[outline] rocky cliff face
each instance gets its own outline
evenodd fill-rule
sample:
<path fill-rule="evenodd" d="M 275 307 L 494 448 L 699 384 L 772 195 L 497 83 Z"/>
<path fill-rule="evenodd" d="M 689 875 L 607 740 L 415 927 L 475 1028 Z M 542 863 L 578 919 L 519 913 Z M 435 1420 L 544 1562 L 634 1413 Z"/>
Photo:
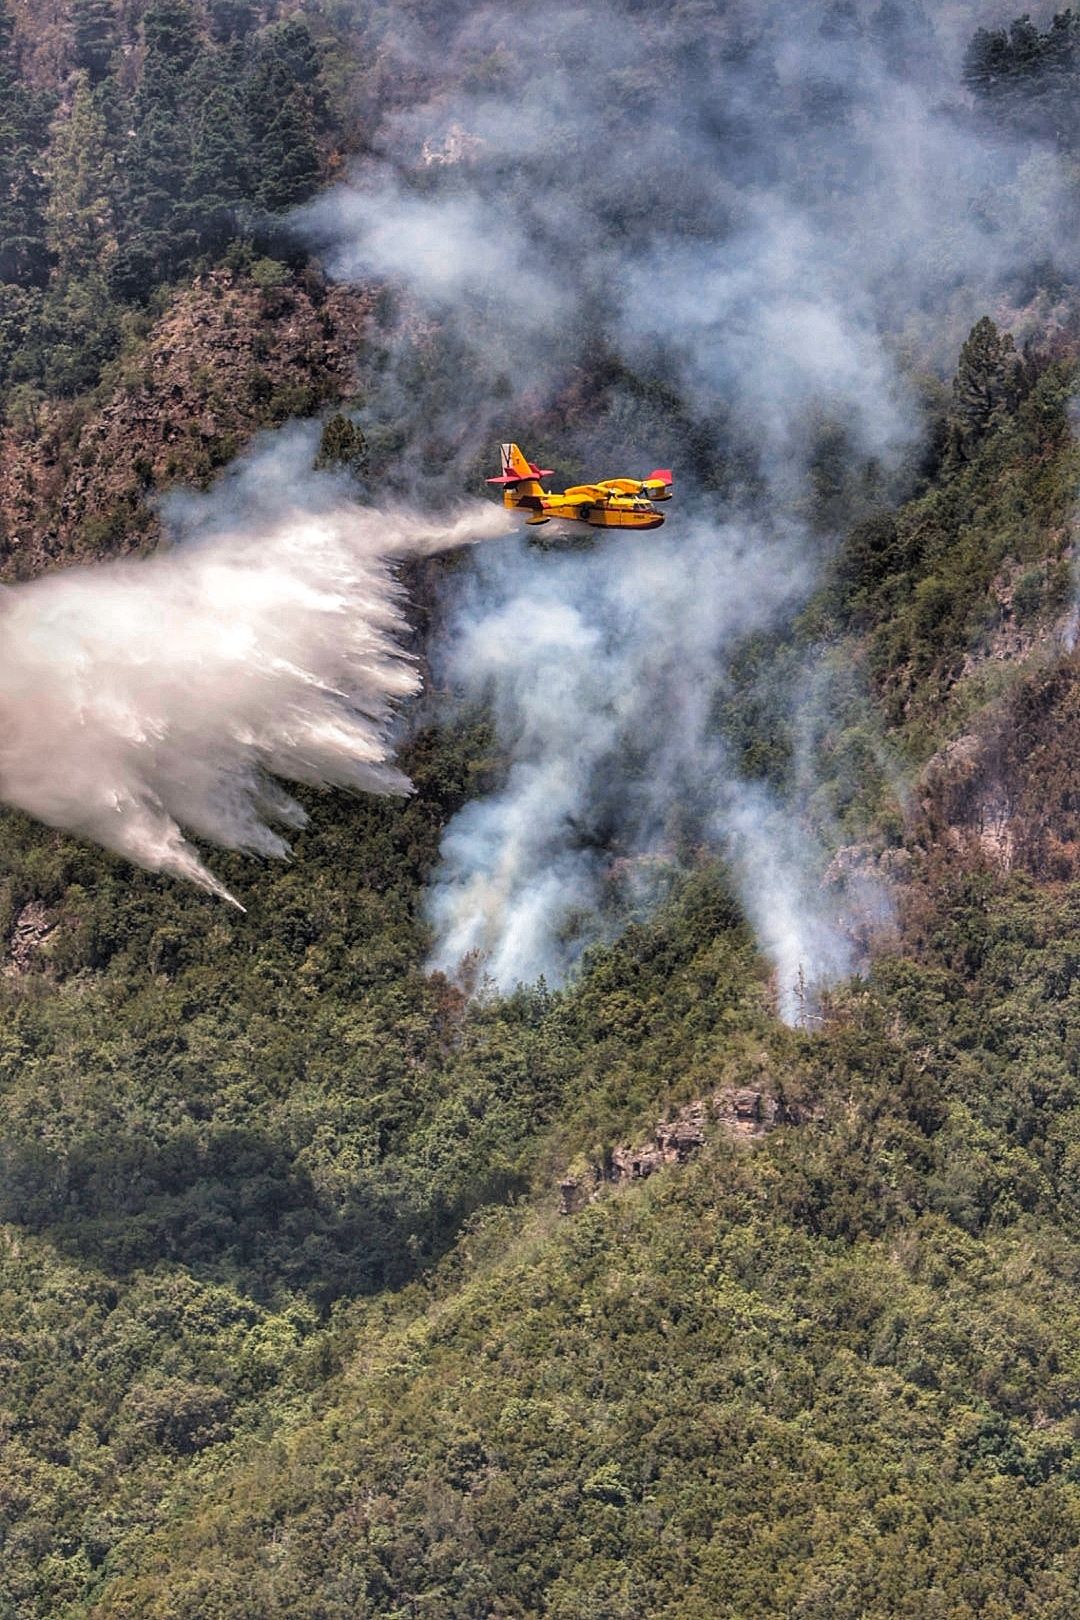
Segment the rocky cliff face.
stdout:
<path fill-rule="evenodd" d="M 590 1202 L 607 1186 L 646 1179 L 668 1165 L 686 1163 L 711 1139 L 721 1134 L 742 1143 L 758 1139 L 779 1124 L 800 1122 L 805 1110 L 788 1106 L 771 1091 L 749 1087 L 728 1087 L 680 1107 L 671 1119 L 657 1121 L 650 1139 L 638 1145 L 619 1144 L 601 1161 L 593 1162 L 585 1173 L 569 1173 L 559 1184 L 561 1214 L 572 1214 Z"/>
<path fill-rule="evenodd" d="M 8 580 L 29 577 L 48 564 L 146 548 L 158 537 L 153 496 L 175 482 L 206 482 L 257 430 L 346 397 L 353 391 L 356 360 L 370 313 L 370 296 L 352 287 L 329 287 L 313 272 L 288 277 L 278 265 L 260 279 L 219 268 L 184 290 L 115 368 L 115 374 L 89 399 L 41 408 L 0 428 L 0 567 Z"/>
<path fill-rule="evenodd" d="M 1073 877 L 1080 866 L 1080 792 L 1077 785 L 1076 762 L 1080 745 L 1080 660 L 1074 652 L 1049 668 L 1037 668 L 1018 682 L 1002 702 L 986 711 L 965 734 L 950 742 L 930 761 L 923 778 L 924 839 L 1005 870 L 1018 867 L 1041 879 L 1061 880 Z"/>

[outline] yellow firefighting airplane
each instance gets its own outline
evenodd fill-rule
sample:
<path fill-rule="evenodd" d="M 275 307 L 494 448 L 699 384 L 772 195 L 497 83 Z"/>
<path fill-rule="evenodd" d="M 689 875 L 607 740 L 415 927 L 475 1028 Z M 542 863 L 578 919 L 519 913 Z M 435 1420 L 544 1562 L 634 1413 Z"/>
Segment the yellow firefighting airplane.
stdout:
<path fill-rule="evenodd" d="M 672 492 L 672 472 L 658 468 L 644 479 L 614 478 L 594 484 L 570 487 L 560 494 L 544 491 L 539 480 L 551 476 L 552 469 L 543 469 L 529 462 L 516 444 L 506 443 L 501 446 L 502 475 L 488 479 L 486 483 L 503 487 L 503 502 L 507 509 L 528 511 L 527 525 L 540 525 L 555 519 L 585 523 L 595 527 L 650 529 L 661 525 L 665 519 L 652 502 L 670 499 Z"/>

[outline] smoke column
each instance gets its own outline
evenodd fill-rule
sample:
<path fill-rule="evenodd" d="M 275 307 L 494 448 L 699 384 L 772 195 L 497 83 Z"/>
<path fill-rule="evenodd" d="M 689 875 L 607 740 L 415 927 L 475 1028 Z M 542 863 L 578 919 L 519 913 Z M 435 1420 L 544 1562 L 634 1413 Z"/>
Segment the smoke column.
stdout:
<path fill-rule="evenodd" d="M 0 592 L 0 796 L 50 825 L 93 839 L 148 869 L 183 877 L 231 900 L 184 833 L 220 847 L 281 856 L 289 847 L 278 829 L 302 826 L 305 814 L 276 779 L 389 794 L 407 794 L 411 784 L 393 764 L 389 730 L 396 704 L 419 689 L 417 669 L 400 642 L 405 620 L 393 564 L 506 532 L 502 512 L 476 503 L 443 520 L 357 507 L 336 479 L 311 473 L 311 429 L 294 429 L 271 438 L 213 494 L 175 499 L 169 517 L 181 543 L 152 558 L 67 570 Z"/>
<path fill-rule="evenodd" d="M 506 437 L 557 465 L 570 482 L 674 464 L 677 495 L 666 528 L 645 539 L 602 539 L 590 556 L 537 551 L 523 544 L 475 558 L 469 579 L 452 593 L 433 661 L 464 695 L 489 699 L 509 762 L 505 782 L 451 820 L 429 897 L 436 965 L 452 973 L 474 954 L 500 989 L 541 974 L 558 983 L 595 932 L 618 858 L 666 853 L 687 810 L 728 864 L 791 1015 L 796 979 L 829 983 L 857 962 L 843 910 L 867 908 L 865 884 L 821 890 L 830 834 L 804 813 L 815 784 L 794 780 L 787 798 L 741 776 L 725 752 L 716 718 L 734 653 L 746 635 L 784 623 L 812 589 L 837 533 L 808 514 L 827 443 L 852 487 L 833 500 L 833 524 L 858 512 L 860 478 L 886 501 L 909 490 L 921 428 L 911 377 L 922 368 L 947 374 L 969 325 L 989 308 L 1022 336 L 1038 263 L 1071 263 L 1072 205 L 1055 154 L 982 134 L 965 106 L 958 55 L 988 8 L 952 8 L 946 29 L 921 4 L 732 2 L 667 8 L 465 5 L 447 12 L 436 54 L 411 37 L 407 62 L 414 99 L 385 115 L 355 176 L 302 211 L 297 224 L 338 276 L 386 279 L 430 319 L 407 315 L 388 339 L 388 366 L 363 420 L 375 440 L 385 419 L 439 443 L 443 466 L 474 472 Z M 410 375 L 436 376 L 433 324 L 451 376 L 470 375 L 467 409 L 453 385 L 410 398 Z M 543 444 L 524 443 L 527 421 L 542 424 Z"/>
<path fill-rule="evenodd" d="M 434 963 L 451 972 L 475 953 L 498 986 L 570 972 L 585 942 L 607 928 L 613 871 L 675 850 L 685 826 L 726 858 L 790 1012 L 795 975 L 827 982 L 853 965 L 840 892 L 825 897 L 818 881 L 830 835 L 805 813 L 814 786 L 795 778 L 786 794 L 739 776 L 718 720 L 744 638 L 785 625 L 812 589 L 838 530 L 868 497 L 886 501 L 910 488 L 920 431 L 914 373 L 950 363 L 970 322 L 988 308 L 1019 334 L 1046 318 L 1031 267 L 1072 263 L 1075 212 L 1054 154 L 982 134 L 965 109 L 954 52 L 967 27 L 954 6 L 944 46 L 922 5 L 821 0 L 796 8 L 765 0 L 667 7 L 447 3 L 397 42 L 376 35 L 394 9 L 367 18 L 378 120 L 354 173 L 292 221 L 334 273 L 391 286 L 360 420 L 389 489 L 443 499 L 493 465 L 499 440 L 516 437 L 573 481 L 673 464 L 678 491 L 668 527 L 649 537 L 600 537 L 592 553 L 539 552 L 518 539 L 486 552 L 448 590 L 432 661 L 464 696 L 490 701 L 508 766 L 502 784 L 450 821 L 429 896 Z M 311 473 L 312 433 L 298 428 L 272 437 L 212 493 L 167 504 L 175 547 L 157 558 L 62 573 L 0 595 L 0 796 L 41 819 L 224 893 L 189 839 L 276 855 L 303 815 L 281 780 L 400 794 L 409 786 L 391 760 L 394 707 L 417 690 L 394 563 L 508 530 L 501 508 L 474 503 L 446 522 L 356 507 L 338 482 Z"/>
<path fill-rule="evenodd" d="M 429 905 L 438 934 L 434 964 L 451 973 L 467 955 L 478 955 L 489 978 L 501 989 L 543 975 L 558 980 L 595 929 L 567 936 L 567 913 L 601 911 L 609 859 L 604 830 L 631 856 L 668 845 L 672 808 L 707 824 L 729 777 L 711 720 L 725 650 L 750 632 L 774 625 L 807 588 L 808 570 L 792 567 L 791 536 L 685 519 L 667 531 L 618 538 L 589 551 L 547 552 L 538 565 L 526 542 L 505 546 L 480 561 L 455 602 L 440 672 L 471 697 L 488 697 L 512 761 L 502 790 L 465 807 L 448 827 Z"/>

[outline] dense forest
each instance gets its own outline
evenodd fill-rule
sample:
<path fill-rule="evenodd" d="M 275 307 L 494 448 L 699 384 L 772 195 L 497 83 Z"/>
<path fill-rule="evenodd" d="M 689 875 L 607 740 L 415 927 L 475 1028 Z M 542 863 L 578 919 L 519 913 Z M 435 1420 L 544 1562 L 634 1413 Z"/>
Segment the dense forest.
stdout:
<path fill-rule="evenodd" d="M 156 289 L 200 263 L 213 263 L 241 231 L 241 222 L 309 197 L 321 171 L 317 140 L 326 123 L 327 103 L 316 47 L 302 18 L 263 26 L 253 7 L 226 5 L 214 8 L 208 36 L 185 0 L 165 0 L 146 9 L 140 21 L 138 75 L 129 70 L 134 44 L 121 41 L 120 18 L 105 0 L 88 0 L 71 11 L 62 97 L 21 81 L 10 13 L 0 13 L 0 76 L 5 106 L 4 211 L 0 218 L 0 276 L 4 284 L 4 359 L 7 384 L 41 388 L 52 396 L 72 395 L 92 385 L 121 345 L 125 310 L 143 305 Z"/>
<path fill-rule="evenodd" d="M 658 217 L 687 253 L 732 228 L 733 195 L 705 196 L 689 163 L 669 188 L 580 190 L 597 158 L 567 112 L 535 160 L 501 150 L 473 183 L 408 118 L 463 91 L 495 116 L 510 59 L 494 9 L 423 0 L 401 7 L 77 0 L 60 10 L 0 0 L 0 547 L 5 581 L 155 546 L 164 490 L 208 486 L 259 429 L 311 417 L 313 457 L 366 502 L 380 479 L 407 491 L 418 442 L 436 463 L 434 487 L 476 491 L 490 458 L 488 423 L 510 410 L 520 438 L 571 471 L 655 439 L 683 447 L 690 523 L 737 503 L 799 524 L 813 577 L 791 609 L 738 637 L 707 709 L 730 769 L 787 805 L 824 848 L 819 889 L 854 871 L 888 892 L 882 916 L 852 921 L 855 969 L 780 1016 L 784 987 L 750 913 L 731 849 L 680 808 L 658 845 L 662 882 L 618 889 L 567 978 L 498 992 L 475 962 L 458 975 L 432 971 L 429 890 L 451 818 L 509 779 L 514 745 L 497 705 L 434 680 L 399 728 L 409 799 L 299 791 L 309 817 L 286 863 L 215 852 L 215 868 L 246 911 L 9 811 L 0 816 L 0 1614 L 13 1620 L 432 1620 L 1073 1619 L 1080 1582 L 1080 817 L 1074 557 L 1080 298 L 1061 250 L 1007 263 L 976 309 L 952 261 L 887 334 L 914 429 L 865 444 L 839 405 L 796 394 L 799 430 L 768 456 L 739 401 L 773 379 L 696 389 L 692 362 L 594 313 L 611 262 L 589 258 L 567 374 L 509 374 L 442 289 L 426 312 L 390 273 L 336 274 L 294 212 L 349 172 L 387 162 L 410 199 L 475 208 L 489 183 L 517 207 L 571 176 L 589 228 L 621 242 Z M 867 139 L 851 77 L 865 50 L 903 77 L 937 39 L 920 5 L 820 5 L 802 79 L 783 80 L 786 17 L 698 5 L 620 14 L 657 46 L 647 61 L 618 62 L 599 96 L 617 128 L 688 86 L 736 190 L 761 191 L 760 104 L 710 100 L 709 81 L 768 58 L 783 139 L 831 208 L 852 180 L 806 133 L 826 124 L 857 148 Z M 960 52 L 935 43 L 952 138 L 1022 167 L 993 172 L 1010 211 L 1040 165 L 1059 164 L 1074 207 L 1080 17 L 986 18 L 966 16 Z M 407 570 L 417 650 L 427 658 L 470 565 L 453 557 Z M 536 16 L 539 63 L 572 85 L 577 37 L 552 11 Z M 599 816 L 580 834 L 633 876 L 648 864 Z M 428 155 L 400 180 L 399 130 Z M 559 228 L 543 206 L 528 223 L 537 240 Z"/>

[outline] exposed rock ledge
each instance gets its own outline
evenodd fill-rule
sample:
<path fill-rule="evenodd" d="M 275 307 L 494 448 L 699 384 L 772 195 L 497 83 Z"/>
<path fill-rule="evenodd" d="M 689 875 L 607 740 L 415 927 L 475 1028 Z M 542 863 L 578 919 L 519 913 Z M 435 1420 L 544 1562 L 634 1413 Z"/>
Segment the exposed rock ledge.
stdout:
<path fill-rule="evenodd" d="M 686 1162 L 709 1138 L 711 1132 L 717 1129 L 732 1137 L 745 1140 L 756 1139 L 789 1117 L 780 1100 L 761 1090 L 747 1087 L 723 1089 L 683 1106 L 672 1119 L 656 1123 L 651 1141 L 639 1147 L 616 1146 L 602 1163 L 593 1163 L 584 1174 L 568 1174 L 559 1184 L 561 1214 L 572 1214 L 593 1200 L 605 1186 L 646 1178 L 666 1165 Z"/>
<path fill-rule="evenodd" d="M 49 913 L 42 902 L 34 900 L 23 907 L 15 921 L 8 946 L 8 958 L 3 967 L 4 977 L 16 977 L 28 972 L 34 967 L 36 955 L 56 925 L 56 918 Z"/>

